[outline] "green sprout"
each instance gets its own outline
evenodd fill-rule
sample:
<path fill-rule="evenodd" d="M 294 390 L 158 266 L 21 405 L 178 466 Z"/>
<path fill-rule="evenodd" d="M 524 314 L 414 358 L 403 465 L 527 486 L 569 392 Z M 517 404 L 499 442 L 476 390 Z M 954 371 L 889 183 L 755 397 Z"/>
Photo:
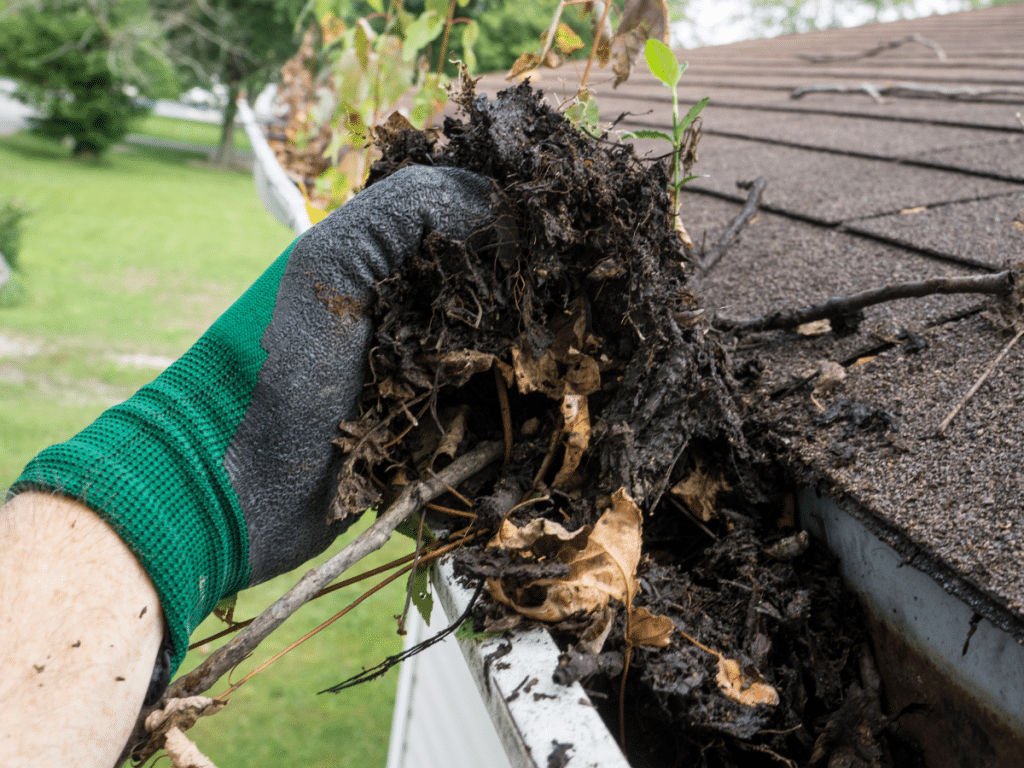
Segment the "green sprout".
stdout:
<path fill-rule="evenodd" d="M 680 121 L 679 114 L 679 105 L 677 87 L 683 73 L 687 67 L 686 63 L 680 64 L 668 46 L 656 39 L 647 39 L 645 49 L 645 58 L 652 73 L 672 91 L 672 117 L 673 123 L 671 135 L 658 130 L 642 129 L 624 135 L 623 138 L 658 139 L 668 141 L 672 146 L 672 161 L 673 177 L 670 189 L 674 210 L 678 216 L 678 198 L 680 190 L 685 184 L 703 175 L 686 175 L 680 178 L 685 171 L 686 143 L 684 139 L 687 131 L 709 101 L 708 97 L 703 98 L 692 107 Z"/>

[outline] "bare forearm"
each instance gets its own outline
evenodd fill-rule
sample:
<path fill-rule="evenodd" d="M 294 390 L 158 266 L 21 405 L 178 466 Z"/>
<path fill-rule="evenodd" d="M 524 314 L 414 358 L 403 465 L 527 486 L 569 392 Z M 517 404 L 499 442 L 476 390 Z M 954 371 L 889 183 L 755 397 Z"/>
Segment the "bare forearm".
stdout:
<path fill-rule="evenodd" d="M 74 765 L 110 768 L 123 748 L 146 693 L 163 634 L 163 620 L 158 596 L 147 574 L 115 532 L 87 507 L 62 497 L 39 493 L 23 493 L 0 509 L 0 703 L 0 766 Z"/>

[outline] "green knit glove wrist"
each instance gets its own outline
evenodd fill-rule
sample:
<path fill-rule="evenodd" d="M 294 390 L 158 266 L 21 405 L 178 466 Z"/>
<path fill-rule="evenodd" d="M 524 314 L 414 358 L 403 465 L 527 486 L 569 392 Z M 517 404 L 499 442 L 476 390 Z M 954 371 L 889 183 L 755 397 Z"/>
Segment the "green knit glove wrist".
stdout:
<path fill-rule="evenodd" d="M 172 667 L 176 669 L 184 658 L 190 634 L 222 598 L 249 585 L 247 526 L 223 464 L 224 454 L 248 407 L 261 365 L 267 356 L 259 342 L 270 321 L 279 284 L 294 242 L 249 290 L 224 313 L 182 358 L 129 400 L 106 411 L 98 420 L 67 442 L 47 448 L 31 461 L 13 486 L 10 494 L 32 489 L 54 491 L 81 501 L 108 521 L 131 548 L 157 587 L 172 642 Z"/>

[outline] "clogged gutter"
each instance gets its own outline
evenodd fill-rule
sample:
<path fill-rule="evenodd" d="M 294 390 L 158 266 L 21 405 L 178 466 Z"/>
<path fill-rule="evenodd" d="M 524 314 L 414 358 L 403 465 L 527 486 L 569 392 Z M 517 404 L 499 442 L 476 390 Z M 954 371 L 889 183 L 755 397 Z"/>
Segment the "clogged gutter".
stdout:
<path fill-rule="evenodd" d="M 351 514 L 486 440 L 504 440 L 507 460 L 437 503 L 457 513 L 450 521 L 490 531 L 489 544 L 465 548 L 457 557 L 456 571 L 476 583 L 484 578 L 490 599 L 475 616 L 478 631 L 502 631 L 543 621 L 566 650 L 558 674 L 606 697 L 609 728 L 620 733 L 633 766 L 702 763 L 710 765 L 811 764 L 913 765 L 915 761 L 881 713 L 878 679 L 854 601 L 844 592 L 826 557 L 795 532 L 768 458 L 749 447 L 736 398 L 741 388 L 687 286 L 692 267 L 674 229 L 664 167 L 639 161 L 629 147 L 590 140 L 565 122 L 523 85 L 488 102 L 466 89 L 461 99 L 466 121 L 446 120 L 442 142 L 394 122 L 380 136 L 383 157 L 371 172 L 371 184 L 409 162 L 466 168 L 495 179 L 495 201 L 507 215 L 463 244 L 430 233 L 422 253 L 380 286 L 378 327 L 361 419 L 344 425 L 340 447 L 347 453 L 332 514 Z M 624 667 L 626 706 L 618 706 Z"/>

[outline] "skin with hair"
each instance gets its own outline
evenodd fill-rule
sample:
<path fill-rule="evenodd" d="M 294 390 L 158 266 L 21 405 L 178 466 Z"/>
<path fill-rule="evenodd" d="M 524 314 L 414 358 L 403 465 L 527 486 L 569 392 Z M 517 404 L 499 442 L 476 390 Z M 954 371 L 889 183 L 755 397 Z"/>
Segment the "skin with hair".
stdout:
<path fill-rule="evenodd" d="M 30 492 L 17 495 L 0 509 L 0 631 L 0 729 L 0 765 L 10 768 L 50 765 L 107 768 L 115 764 L 141 709 L 164 631 L 164 622 L 156 589 L 138 561 L 114 530 L 88 507 L 61 496 Z"/>

